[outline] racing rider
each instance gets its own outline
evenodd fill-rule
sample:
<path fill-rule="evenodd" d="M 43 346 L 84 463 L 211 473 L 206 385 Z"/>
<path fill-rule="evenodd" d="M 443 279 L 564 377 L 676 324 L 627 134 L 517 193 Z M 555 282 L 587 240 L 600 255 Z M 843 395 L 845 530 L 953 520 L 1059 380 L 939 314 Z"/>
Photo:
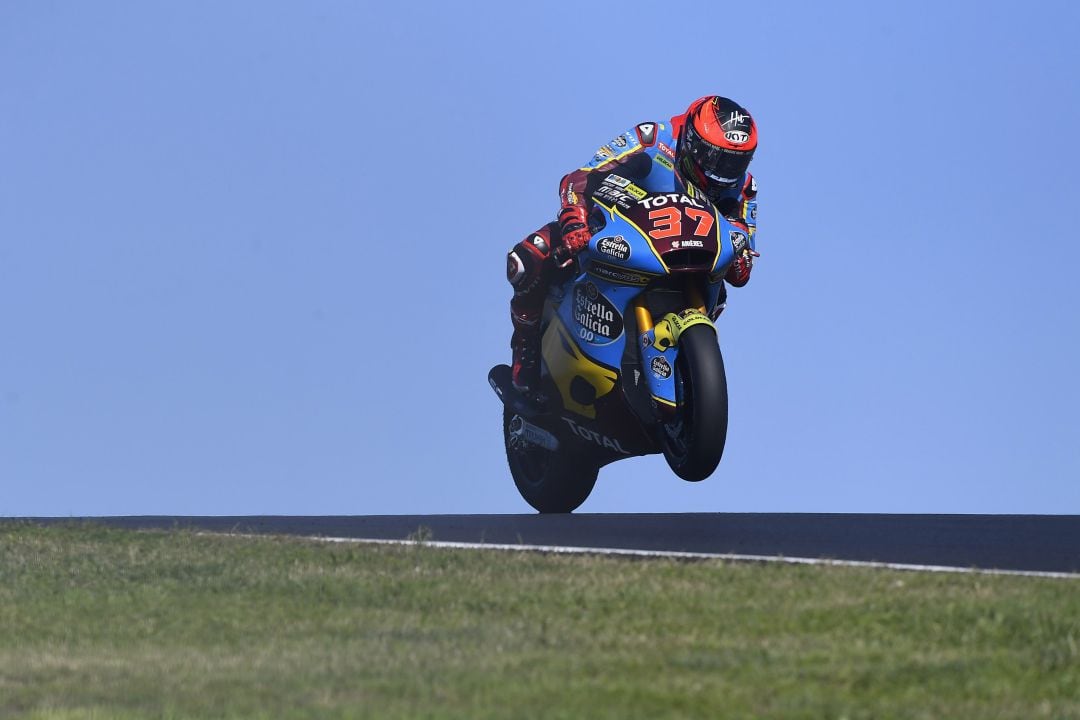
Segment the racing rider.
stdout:
<path fill-rule="evenodd" d="M 757 146 L 756 124 L 746 109 L 726 97 L 707 96 L 694 101 L 684 113 L 671 118 L 670 123 L 642 122 L 601 147 L 586 166 L 571 172 L 560 181 L 561 208 L 557 219 L 518 242 L 508 255 L 507 274 L 514 291 L 510 306 L 514 331 L 511 342 L 513 384 L 518 391 L 530 394 L 538 389 L 540 369 L 540 316 L 554 269 L 570 266 L 575 255 L 586 247 L 600 223 L 589 223 L 593 207 L 591 195 L 609 175 L 616 174 L 651 192 L 686 191 L 688 185 L 705 194 L 725 217 L 746 230 L 748 246 L 736 249 L 736 257 L 725 276 L 726 283 L 740 288 L 748 282 L 754 260 L 757 206 L 755 180 L 747 170 Z M 721 293 L 713 312 L 722 310 L 725 293 Z"/>

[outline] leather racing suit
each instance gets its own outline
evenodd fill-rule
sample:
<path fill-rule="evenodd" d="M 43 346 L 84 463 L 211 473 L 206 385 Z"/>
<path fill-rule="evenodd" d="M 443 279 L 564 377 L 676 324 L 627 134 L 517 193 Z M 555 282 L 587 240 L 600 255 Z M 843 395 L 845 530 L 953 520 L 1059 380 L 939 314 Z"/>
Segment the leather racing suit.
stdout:
<path fill-rule="evenodd" d="M 561 204 L 558 221 L 549 223 L 529 235 L 512 248 L 507 258 L 507 276 L 514 290 L 511 302 L 511 316 L 515 332 L 515 342 L 526 337 L 538 344 L 538 325 L 551 276 L 557 265 L 564 265 L 588 243 L 588 238 L 601 224 L 589 220 L 593 207 L 592 196 L 595 191 L 603 192 L 604 179 L 613 174 L 620 176 L 651 192 L 683 192 L 685 185 L 675 172 L 676 147 L 687 117 L 685 113 L 671 118 L 670 122 L 642 122 L 603 145 L 586 165 L 567 174 L 561 181 L 559 192 Z M 746 227 L 750 252 L 756 250 L 757 191 L 756 180 L 747 171 L 735 185 L 710 197 L 717 210 L 731 221 Z M 727 283 L 740 287 L 748 282 L 751 263 L 733 264 L 725 278 Z M 711 309 L 714 315 L 722 310 L 726 292 L 722 291 Z"/>

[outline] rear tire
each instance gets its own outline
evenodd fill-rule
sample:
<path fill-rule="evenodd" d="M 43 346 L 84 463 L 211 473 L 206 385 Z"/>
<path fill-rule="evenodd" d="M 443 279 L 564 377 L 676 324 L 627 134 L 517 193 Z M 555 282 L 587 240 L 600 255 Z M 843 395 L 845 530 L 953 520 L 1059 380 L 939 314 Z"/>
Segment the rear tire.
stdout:
<path fill-rule="evenodd" d="M 683 480 L 700 481 L 712 474 L 719 463 L 725 447 L 728 421 L 728 400 L 725 369 L 714 328 L 703 324 L 690 327 L 680 335 L 675 370 L 677 408 L 675 418 L 661 426 L 659 433 L 664 456 L 672 470 Z"/>
<path fill-rule="evenodd" d="M 533 447 L 522 450 L 511 446 L 509 441 L 508 426 L 515 413 L 504 407 L 503 418 L 503 432 L 508 464 L 516 486 L 523 498 L 535 509 L 541 513 L 570 513 L 585 501 L 594 487 L 599 469 L 595 463 L 587 458 L 575 455 L 563 446 L 558 452 L 551 452 L 542 448 Z"/>

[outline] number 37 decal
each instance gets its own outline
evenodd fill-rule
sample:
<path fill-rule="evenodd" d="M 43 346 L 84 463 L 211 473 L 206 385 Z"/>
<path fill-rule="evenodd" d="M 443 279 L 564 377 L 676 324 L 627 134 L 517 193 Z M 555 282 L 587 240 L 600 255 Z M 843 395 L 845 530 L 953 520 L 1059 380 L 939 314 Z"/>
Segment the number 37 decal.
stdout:
<path fill-rule="evenodd" d="M 683 232 L 682 225 L 684 215 L 689 221 L 697 223 L 693 233 L 696 236 L 703 237 L 708 236 L 714 225 L 714 217 L 708 212 L 700 209 L 689 207 L 665 207 L 648 212 L 648 216 L 655 228 L 647 234 L 654 239 L 661 239 L 680 236 Z"/>

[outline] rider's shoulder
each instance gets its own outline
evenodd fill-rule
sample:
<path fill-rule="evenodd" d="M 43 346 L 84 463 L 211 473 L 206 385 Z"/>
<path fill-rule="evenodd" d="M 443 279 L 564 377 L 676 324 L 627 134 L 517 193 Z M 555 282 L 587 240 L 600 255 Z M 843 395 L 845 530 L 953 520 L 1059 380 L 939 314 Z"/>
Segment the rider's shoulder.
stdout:
<path fill-rule="evenodd" d="M 674 137 L 672 125 L 666 122 L 647 121 L 638 124 L 630 131 L 637 143 L 645 149 L 646 153 L 652 156 L 659 154 L 664 155 L 674 161 L 676 141 Z"/>
<path fill-rule="evenodd" d="M 660 141 L 672 144 L 672 129 L 670 124 L 656 121 L 645 121 L 637 124 L 611 141 L 609 147 L 622 150 L 634 149 L 638 147 L 655 148 Z"/>
<path fill-rule="evenodd" d="M 636 124 L 630 132 L 632 133 L 639 144 L 647 148 L 654 147 L 667 129 L 667 135 L 670 135 L 670 130 L 667 125 L 654 121 L 647 121 Z"/>
<path fill-rule="evenodd" d="M 650 155 L 655 153 L 658 141 L 662 136 L 664 125 L 656 122 L 645 122 L 638 124 L 615 137 L 599 148 L 584 169 L 602 169 L 610 163 L 643 150 Z"/>

